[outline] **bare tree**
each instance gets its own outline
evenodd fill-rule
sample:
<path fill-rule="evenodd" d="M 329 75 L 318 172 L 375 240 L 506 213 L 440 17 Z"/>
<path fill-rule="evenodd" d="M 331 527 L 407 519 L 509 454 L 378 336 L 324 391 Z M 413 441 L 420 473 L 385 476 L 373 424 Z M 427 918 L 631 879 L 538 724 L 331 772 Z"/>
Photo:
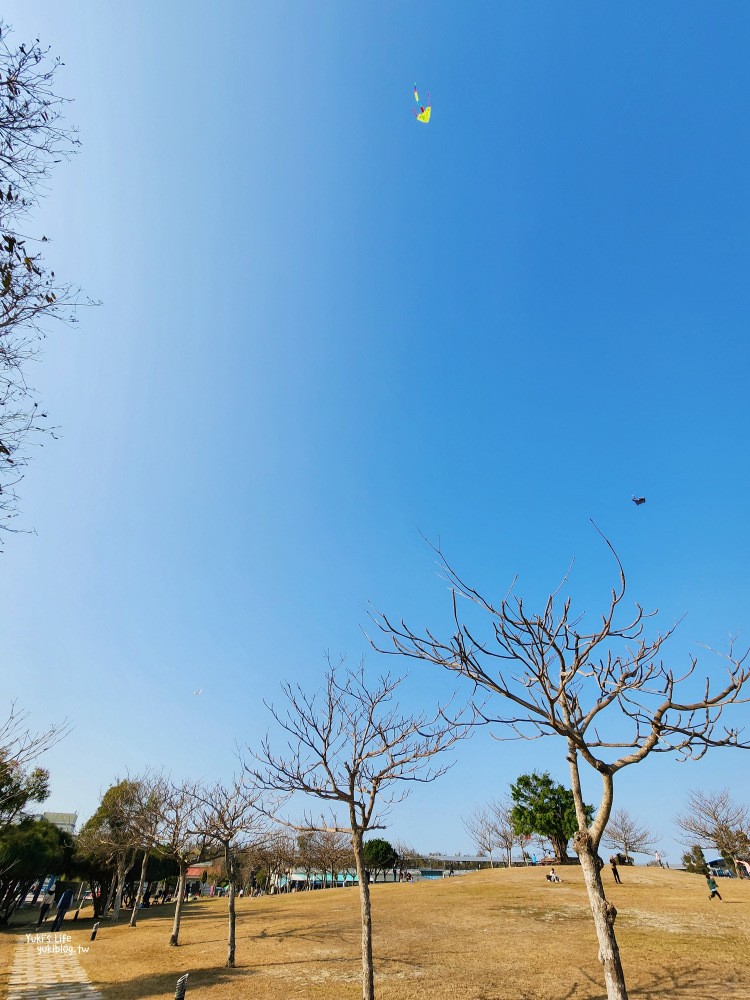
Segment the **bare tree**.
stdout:
<path fill-rule="evenodd" d="M 494 867 L 492 852 L 497 845 L 497 835 L 493 816 L 487 806 L 474 806 L 472 813 L 461 821 L 479 852 L 485 852 L 489 855 L 490 867 Z"/>
<path fill-rule="evenodd" d="M 307 815 L 302 824 L 290 824 L 303 831 L 345 833 L 350 836 L 360 891 L 362 934 L 362 976 L 364 1000 L 374 1000 L 374 984 L 370 893 L 363 856 L 363 836 L 368 830 L 383 829 L 386 812 L 409 792 L 404 783 L 433 781 L 448 769 L 434 764 L 434 758 L 454 745 L 468 731 L 465 723 L 448 719 L 440 709 L 433 716 L 413 716 L 401 711 L 393 699 L 403 679 L 383 676 L 374 685 L 367 682 L 362 663 L 357 670 L 347 669 L 342 661 L 335 665 L 329 661 L 324 690 L 311 696 L 288 684 L 282 685 L 287 704 L 283 713 L 271 707 L 273 716 L 289 740 L 287 755 L 275 753 L 266 737 L 255 764 L 247 767 L 257 787 L 287 795 L 300 791 L 339 808 L 344 815 L 332 816 L 330 822 Z"/>
<path fill-rule="evenodd" d="M 399 858 L 401 868 L 416 867 L 422 855 L 419 851 L 406 841 L 398 839 L 394 842 L 393 846 Z"/>
<path fill-rule="evenodd" d="M 626 809 L 619 809 L 612 812 L 603 836 L 603 842 L 608 848 L 621 850 L 629 860 L 632 853 L 652 854 L 655 848 L 656 837 L 648 828 L 640 823 Z"/>
<path fill-rule="evenodd" d="M 606 899 L 597 861 L 598 848 L 612 809 L 615 775 L 624 768 L 641 763 L 652 753 L 674 753 L 681 759 L 702 757 L 710 747 L 750 747 L 735 728 L 721 728 L 724 710 L 748 699 L 742 696 L 750 671 L 745 664 L 747 653 L 736 655 L 731 642 L 724 681 L 695 682 L 696 657 L 680 675 L 661 661 L 661 651 L 673 628 L 646 639 L 643 627 L 648 616 L 637 603 L 632 615 L 620 622 L 626 580 L 622 565 L 609 541 L 605 540 L 616 561 L 620 578 L 598 623 L 587 628 L 583 617 L 572 614 L 570 597 L 560 602 L 557 588 L 540 612 L 529 611 L 522 599 L 509 595 L 495 604 L 466 584 L 436 550 L 451 587 L 454 631 L 443 641 L 431 631 L 417 632 L 380 614 L 374 619 L 390 641 L 389 652 L 433 663 L 465 678 L 476 688 L 482 688 L 503 707 L 495 714 L 482 709 L 484 721 L 508 727 L 513 735 L 532 739 L 553 734 L 563 739 L 579 826 L 573 842 L 581 864 L 596 929 L 609 1000 L 628 1000 L 614 927 L 616 910 Z M 601 779 L 601 798 L 593 820 L 588 823 L 581 786 L 580 763 L 590 766 Z M 481 621 L 489 617 L 489 631 L 482 637 L 461 618 L 458 600 L 466 600 Z"/>
<path fill-rule="evenodd" d="M 60 724 L 54 724 L 44 731 L 34 732 L 28 725 L 29 713 L 19 707 L 17 701 L 12 701 L 7 716 L 0 726 L 0 753 L 5 761 L 13 767 L 23 767 L 54 746 L 70 732 L 70 724 L 66 719 Z"/>
<path fill-rule="evenodd" d="M 327 873 L 331 872 L 331 889 L 336 885 L 339 873 L 354 867 L 354 860 L 351 843 L 351 838 L 344 833 L 327 830 L 314 833 L 313 847 L 315 867 L 323 873 L 324 885 L 327 886 Z"/>
<path fill-rule="evenodd" d="M 296 860 L 296 844 L 293 836 L 288 829 L 277 829 L 272 831 L 266 841 L 266 848 L 260 852 L 268 869 L 269 881 L 269 888 L 280 889 L 282 879 L 291 870 Z"/>
<path fill-rule="evenodd" d="M 168 784 L 163 776 L 146 773 L 136 780 L 134 807 L 130 818 L 130 822 L 142 854 L 141 868 L 129 925 L 136 928 L 139 908 L 143 898 L 148 862 L 152 852 L 158 846 L 160 826 L 162 822 L 164 805 L 168 791 Z"/>
<path fill-rule="evenodd" d="M 34 433 L 51 429 L 27 379 L 29 362 L 37 353 L 36 343 L 44 334 L 46 319 L 75 321 L 76 309 L 82 304 L 79 292 L 56 278 L 55 273 L 46 266 L 40 247 L 48 241 L 46 236 L 33 237 L 26 232 L 30 214 L 45 191 L 53 165 L 75 152 L 79 144 L 75 130 L 65 123 L 62 110 L 67 102 L 54 93 L 54 80 L 61 63 L 36 41 L 10 45 L 10 29 L 0 21 L 0 514 L 4 518 L 0 525 L 10 531 L 8 522 L 17 512 L 17 487 L 29 457 L 25 444 Z"/>
<path fill-rule="evenodd" d="M 517 839 L 511 817 L 512 805 L 505 801 L 494 801 L 489 803 L 488 809 L 494 832 L 495 845 L 505 852 L 507 868 L 512 866 L 512 851 Z"/>
<path fill-rule="evenodd" d="M 686 812 L 676 818 L 677 825 L 687 836 L 692 845 L 696 840 L 701 847 L 713 846 L 726 858 L 731 861 L 736 871 L 738 860 L 746 858 L 750 855 L 750 811 L 748 807 L 736 801 L 727 787 L 716 792 L 691 791 L 688 796 Z"/>
<path fill-rule="evenodd" d="M 250 841 L 267 833 L 268 824 L 260 808 L 260 794 L 255 790 L 248 788 L 242 776 L 235 776 L 229 784 L 216 783 L 212 788 L 195 790 L 195 797 L 200 806 L 197 816 L 198 822 L 194 833 L 199 836 L 205 836 L 221 846 L 229 886 L 228 903 L 228 949 L 226 966 L 235 967 L 236 941 L 236 907 L 235 900 L 239 875 L 238 854 L 249 846 Z"/>
<path fill-rule="evenodd" d="M 169 943 L 173 947 L 178 946 L 182 910 L 185 894 L 187 869 L 193 864 L 205 859 L 209 839 L 207 833 L 198 829 L 200 803 L 196 796 L 197 786 L 188 782 L 179 784 L 169 783 L 165 790 L 159 833 L 159 841 L 165 854 L 178 864 L 179 876 L 173 925 Z"/>

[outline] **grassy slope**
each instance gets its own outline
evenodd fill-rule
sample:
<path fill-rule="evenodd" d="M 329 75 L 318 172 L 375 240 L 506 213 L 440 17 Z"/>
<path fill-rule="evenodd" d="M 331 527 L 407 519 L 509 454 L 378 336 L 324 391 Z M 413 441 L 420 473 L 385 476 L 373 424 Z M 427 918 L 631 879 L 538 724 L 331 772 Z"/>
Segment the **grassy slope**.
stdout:
<path fill-rule="evenodd" d="M 579 869 L 564 869 L 562 885 L 548 885 L 541 869 L 498 870 L 431 883 L 373 886 L 377 993 L 380 1000 L 444 999 L 460 997 L 473 1000 L 603 1000 L 604 994 L 593 929 Z M 347 889 L 238 901 L 238 969 L 226 970 L 226 900 L 206 899 L 188 904 L 178 949 L 167 947 L 173 907 L 146 912 L 138 928 L 102 926 L 90 953 L 80 960 L 107 1000 L 160 1000 L 173 994 L 175 980 L 183 971 L 191 971 L 189 996 L 197 1000 L 223 1000 L 246 996 L 255 1000 L 346 1000 L 361 997 L 357 890 Z M 625 885 L 606 887 L 619 912 L 617 931 L 633 1000 L 735 1000 L 750 997 L 750 881 L 720 880 L 725 903 L 709 902 L 704 879 L 664 869 L 620 869 Z M 91 920 L 65 925 L 75 944 L 86 944 Z M 0 935 L 0 966 L 5 967 L 13 934 Z M 0 997 L 5 978 L 0 971 Z"/>

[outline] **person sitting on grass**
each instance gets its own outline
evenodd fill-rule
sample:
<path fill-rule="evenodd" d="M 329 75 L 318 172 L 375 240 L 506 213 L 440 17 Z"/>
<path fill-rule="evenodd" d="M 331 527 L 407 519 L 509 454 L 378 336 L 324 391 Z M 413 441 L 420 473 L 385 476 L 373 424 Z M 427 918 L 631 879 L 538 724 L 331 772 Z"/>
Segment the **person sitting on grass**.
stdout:
<path fill-rule="evenodd" d="M 558 883 L 562 882 L 561 881 L 554 868 L 551 868 L 549 873 L 546 877 L 549 882 Z"/>

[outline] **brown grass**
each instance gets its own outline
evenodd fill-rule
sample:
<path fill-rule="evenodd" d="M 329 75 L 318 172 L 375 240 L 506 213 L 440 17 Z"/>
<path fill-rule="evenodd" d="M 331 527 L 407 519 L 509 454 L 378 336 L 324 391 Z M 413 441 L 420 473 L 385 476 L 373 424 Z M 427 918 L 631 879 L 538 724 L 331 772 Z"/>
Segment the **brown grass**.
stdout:
<path fill-rule="evenodd" d="M 596 942 L 579 868 L 563 869 L 563 884 L 549 885 L 540 869 L 495 870 L 429 883 L 373 886 L 376 988 L 380 1000 L 454 1000 L 605 1000 Z M 238 968 L 226 970 L 226 900 L 206 899 L 187 904 L 179 948 L 168 948 L 173 906 L 146 911 L 137 929 L 103 924 L 90 952 L 80 960 L 107 1000 L 161 1000 L 173 994 L 176 977 L 190 971 L 190 1000 L 226 1000 L 245 997 L 255 1000 L 352 1000 L 361 996 L 360 981 L 358 890 L 341 889 L 238 901 Z M 620 869 L 625 885 L 606 887 L 618 910 L 618 936 L 632 1000 L 733 1000 L 750 997 L 750 881 L 720 880 L 724 902 L 709 902 L 704 878 L 663 869 Z M 91 919 L 65 924 L 75 944 L 87 944 Z M 0 934 L 0 959 L 4 962 L 16 934 Z"/>

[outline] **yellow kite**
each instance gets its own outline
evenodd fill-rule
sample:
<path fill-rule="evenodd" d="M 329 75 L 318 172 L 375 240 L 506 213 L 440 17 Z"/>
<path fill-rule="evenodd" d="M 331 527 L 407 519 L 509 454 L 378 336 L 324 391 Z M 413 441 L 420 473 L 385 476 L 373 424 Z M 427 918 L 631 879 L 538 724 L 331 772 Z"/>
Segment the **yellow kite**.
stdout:
<path fill-rule="evenodd" d="M 413 113 L 418 121 L 425 123 L 429 123 L 431 114 L 430 95 L 428 91 L 426 106 L 420 106 L 420 110 L 418 114 L 413 108 Z M 414 94 L 415 100 L 419 105 L 419 97 L 415 83 L 414 88 Z"/>

